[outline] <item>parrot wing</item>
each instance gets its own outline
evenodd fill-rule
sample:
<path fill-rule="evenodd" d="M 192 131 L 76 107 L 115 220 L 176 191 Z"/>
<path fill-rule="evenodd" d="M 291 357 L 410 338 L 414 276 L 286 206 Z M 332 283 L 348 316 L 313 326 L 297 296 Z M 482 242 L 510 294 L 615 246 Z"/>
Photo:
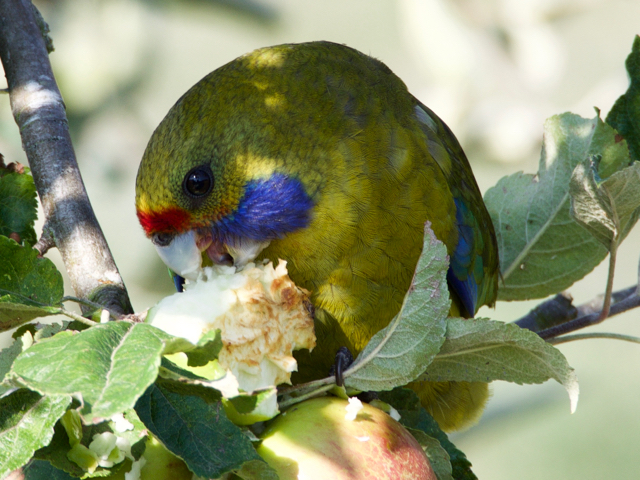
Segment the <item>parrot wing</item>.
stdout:
<path fill-rule="evenodd" d="M 426 136 L 428 149 L 447 179 L 456 207 L 456 224 L 458 232 L 458 241 L 450 256 L 450 265 L 447 278 L 450 288 L 461 305 L 462 309 L 461 314 L 466 317 L 473 317 L 478 308 L 483 305 L 494 305 L 497 293 L 498 268 L 497 247 L 493 225 L 490 217 L 482 202 L 482 197 L 465 154 L 454 135 L 445 123 L 433 112 L 416 99 L 415 112 L 421 129 Z"/>

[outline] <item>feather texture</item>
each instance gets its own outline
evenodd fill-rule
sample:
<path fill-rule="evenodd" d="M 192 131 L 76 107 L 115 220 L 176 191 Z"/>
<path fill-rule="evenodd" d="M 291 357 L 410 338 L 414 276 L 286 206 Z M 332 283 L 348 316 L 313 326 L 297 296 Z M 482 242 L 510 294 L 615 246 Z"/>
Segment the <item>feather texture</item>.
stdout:
<path fill-rule="evenodd" d="M 374 334 L 389 323 L 399 309 L 407 291 L 422 247 L 424 222 L 430 221 L 437 237 L 446 244 L 451 260 L 448 278 L 453 301 L 451 314 L 472 317 L 480 306 L 495 302 L 498 272 L 498 257 L 493 227 L 465 154 L 447 125 L 408 92 L 404 83 L 381 62 L 345 46 L 324 42 L 270 47 L 245 55 L 211 73 L 184 95 L 171 110 L 151 138 L 138 173 L 136 195 L 137 212 L 148 235 L 156 234 L 158 225 L 169 231 L 184 231 L 185 226 L 143 220 L 176 208 L 189 213 L 190 228 L 210 231 L 223 240 L 226 235 L 272 241 L 259 257 L 287 260 L 291 278 L 299 285 L 311 291 L 316 313 L 317 348 L 310 354 L 304 350 L 298 355 L 299 371 L 293 381 L 303 381 L 326 376 L 339 346 L 347 346 L 356 356 Z M 424 384 L 412 384 L 429 410 L 445 428 L 456 428 L 478 415 L 487 396 L 485 384 Z M 213 174 L 213 186 L 208 196 L 194 200 L 184 193 L 184 176 L 198 165 L 206 165 Z"/>

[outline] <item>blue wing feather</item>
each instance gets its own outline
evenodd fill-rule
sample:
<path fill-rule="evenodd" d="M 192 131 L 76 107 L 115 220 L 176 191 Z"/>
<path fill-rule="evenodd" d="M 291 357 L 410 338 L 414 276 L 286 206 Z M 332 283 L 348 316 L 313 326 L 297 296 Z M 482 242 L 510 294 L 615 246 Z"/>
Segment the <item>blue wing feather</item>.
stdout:
<path fill-rule="evenodd" d="M 456 223 L 459 234 L 458 242 L 454 250 L 451 255 L 449 269 L 447 275 L 447 279 L 450 287 L 456 294 L 466 311 L 467 316 L 474 316 L 478 302 L 478 281 L 474 274 L 474 264 L 477 260 L 476 245 L 476 239 L 472 222 L 473 218 L 472 214 L 460 198 L 454 199 L 456 207 Z"/>

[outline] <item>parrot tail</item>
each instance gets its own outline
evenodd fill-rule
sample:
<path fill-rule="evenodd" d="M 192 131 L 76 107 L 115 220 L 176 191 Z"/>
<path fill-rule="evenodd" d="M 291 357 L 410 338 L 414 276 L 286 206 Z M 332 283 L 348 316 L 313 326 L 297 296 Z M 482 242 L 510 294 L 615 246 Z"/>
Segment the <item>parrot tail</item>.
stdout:
<path fill-rule="evenodd" d="M 489 388 L 487 383 L 479 382 L 438 382 L 416 381 L 406 385 L 418 395 L 422 405 L 437 422 L 442 430 L 446 432 L 456 431 L 470 427 L 479 420 L 489 396 Z"/>

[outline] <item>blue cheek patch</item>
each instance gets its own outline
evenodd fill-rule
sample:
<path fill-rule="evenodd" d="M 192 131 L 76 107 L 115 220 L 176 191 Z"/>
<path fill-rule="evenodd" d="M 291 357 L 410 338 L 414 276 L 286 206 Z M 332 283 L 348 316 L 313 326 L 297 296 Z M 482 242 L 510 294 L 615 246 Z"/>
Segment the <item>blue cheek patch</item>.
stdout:
<path fill-rule="evenodd" d="M 308 226 L 313 203 L 299 180 L 280 174 L 273 174 L 269 179 L 250 181 L 245 188 L 245 193 L 237 210 L 217 223 L 212 228 L 214 235 L 224 239 L 231 239 L 235 237 L 243 237 L 258 241 L 274 240 L 282 237 L 286 234 Z"/>
<path fill-rule="evenodd" d="M 473 218 L 471 213 L 461 199 L 455 199 L 456 211 L 456 220 L 459 236 L 457 245 L 451 256 L 449 269 L 447 275 L 447 279 L 451 289 L 454 291 L 465 309 L 468 316 L 474 316 L 478 299 L 478 282 L 474 273 L 474 265 L 479 259 L 474 258 L 476 254 L 475 249 L 476 240 L 472 224 Z"/>

